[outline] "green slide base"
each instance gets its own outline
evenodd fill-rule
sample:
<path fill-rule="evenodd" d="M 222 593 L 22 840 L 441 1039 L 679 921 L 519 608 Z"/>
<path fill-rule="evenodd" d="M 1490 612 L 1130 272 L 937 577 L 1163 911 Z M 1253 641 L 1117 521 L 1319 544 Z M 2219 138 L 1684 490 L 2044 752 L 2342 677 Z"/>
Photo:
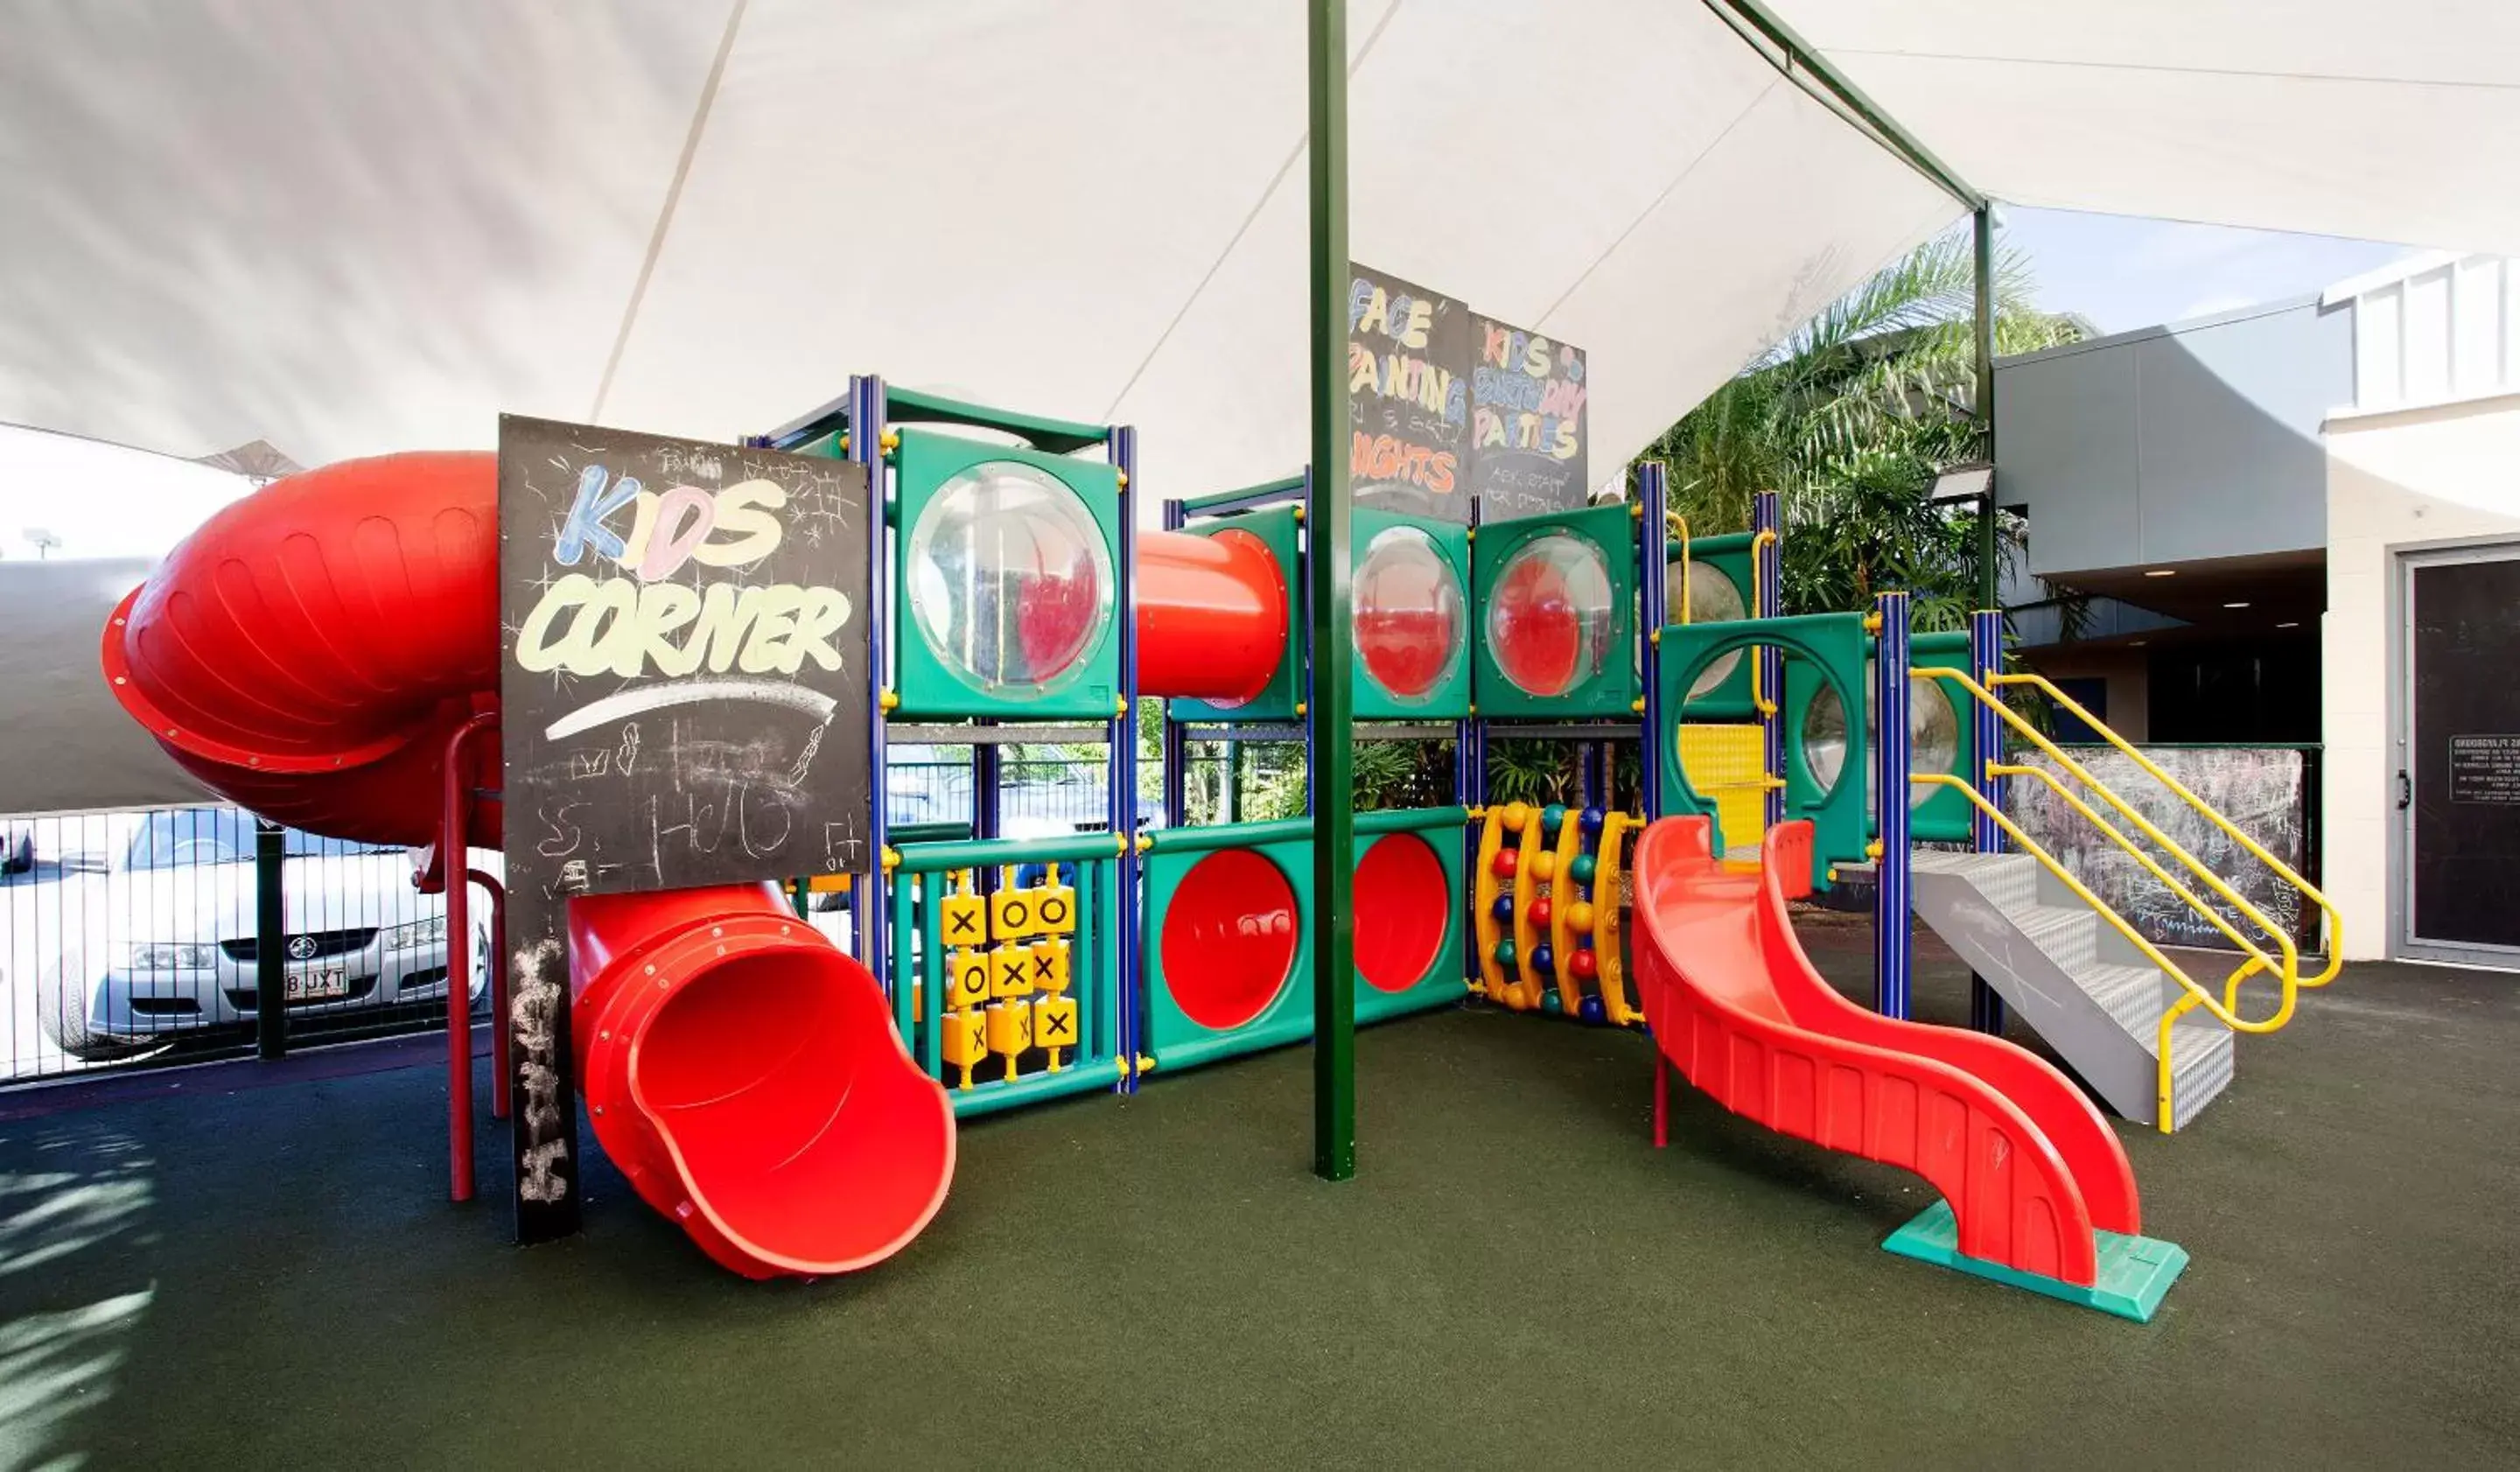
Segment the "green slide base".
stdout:
<path fill-rule="evenodd" d="M 1957 1219 L 1947 1201 L 1939 1201 L 1891 1235 L 1882 1245 L 1889 1252 L 1975 1275 L 2138 1322 L 2147 1322 L 2189 1261 L 2187 1252 L 2176 1244 L 2147 1237 L 2096 1231 L 2098 1269 L 2096 1284 L 2085 1287 L 1966 1256 L 1958 1252 Z"/>

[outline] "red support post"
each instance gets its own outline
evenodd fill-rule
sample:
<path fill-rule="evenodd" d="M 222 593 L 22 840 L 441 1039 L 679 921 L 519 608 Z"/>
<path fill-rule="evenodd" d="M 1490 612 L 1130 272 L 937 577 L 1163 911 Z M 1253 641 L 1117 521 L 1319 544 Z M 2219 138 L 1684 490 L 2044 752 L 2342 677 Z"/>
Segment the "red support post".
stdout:
<path fill-rule="evenodd" d="M 1658 1046 L 1651 1053 L 1654 1082 L 1653 1089 L 1653 1142 L 1655 1149 L 1665 1148 L 1668 1143 L 1669 1088 L 1670 1070 Z"/>
<path fill-rule="evenodd" d="M 491 900 L 491 924 L 488 961 L 494 1068 L 493 1073 L 492 1111 L 494 1119 L 506 1120 L 510 1114 L 510 1072 L 509 1000 L 505 924 L 505 892 L 499 880 L 482 869 L 469 869 L 468 878 L 484 889 Z"/>
<path fill-rule="evenodd" d="M 448 735 L 443 763 L 443 807 L 440 821 L 438 866 L 445 879 L 448 1031 L 450 1197 L 461 1204 L 473 1196 L 472 1060 L 470 1014 L 469 817 L 472 800 L 465 752 L 471 737 L 497 725 L 497 714 L 485 712 L 473 715 Z"/>

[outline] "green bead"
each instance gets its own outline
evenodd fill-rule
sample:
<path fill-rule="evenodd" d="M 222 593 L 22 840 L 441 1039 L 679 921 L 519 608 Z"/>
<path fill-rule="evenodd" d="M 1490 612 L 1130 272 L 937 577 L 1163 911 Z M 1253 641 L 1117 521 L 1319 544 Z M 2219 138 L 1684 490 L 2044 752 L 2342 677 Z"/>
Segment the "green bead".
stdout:
<path fill-rule="evenodd" d="M 1517 953 L 1515 944 L 1511 940 L 1499 941 L 1495 950 L 1495 959 L 1499 966 L 1511 969 L 1516 963 Z"/>
<path fill-rule="evenodd" d="M 1563 805 L 1552 804 L 1543 808 L 1542 814 L 1543 834 L 1546 839 L 1553 842 L 1560 831 L 1568 810 Z"/>
<path fill-rule="evenodd" d="M 1577 854 L 1570 867 L 1570 875 L 1577 884 L 1590 885 L 1594 880 L 1597 870 L 1597 861 L 1593 854 Z"/>

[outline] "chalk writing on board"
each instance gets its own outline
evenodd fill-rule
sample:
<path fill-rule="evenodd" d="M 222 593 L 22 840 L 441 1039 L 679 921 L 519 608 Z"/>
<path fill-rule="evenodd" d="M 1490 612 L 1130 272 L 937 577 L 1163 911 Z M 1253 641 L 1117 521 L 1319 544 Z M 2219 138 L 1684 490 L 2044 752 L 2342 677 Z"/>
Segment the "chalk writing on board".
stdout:
<path fill-rule="evenodd" d="M 1469 497 L 1463 479 L 1469 423 L 1470 313 L 1462 302 L 1365 267 L 1352 265 L 1347 304 L 1351 494 L 1358 503 L 1467 522 Z"/>
<path fill-rule="evenodd" d="M 873 787 L 867 767 L 868 561 L 866 468 L 825 459 L 511 417 L 502 432 L 503 716 L 511 821 L 529 825 L 513 851 L 566 865 L 568 892 L 663 889 L 865 868 Z"/>
<path fill-rule="evenodd" d="M 1587 360 L 1581 348 L 1482 316 L 1472 318 L 1475 358 L 1471 374 L 1471 424 L 1468 483 L 1486 521 L 1579 508 L 1587 501 Z"/>

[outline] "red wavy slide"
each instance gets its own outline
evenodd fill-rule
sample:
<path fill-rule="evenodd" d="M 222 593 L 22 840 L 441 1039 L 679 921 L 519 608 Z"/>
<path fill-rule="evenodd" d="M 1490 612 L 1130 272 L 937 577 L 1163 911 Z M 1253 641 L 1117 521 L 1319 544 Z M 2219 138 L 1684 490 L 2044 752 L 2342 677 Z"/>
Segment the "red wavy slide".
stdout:
<path fill-rule="evenodd" d="M 1957 1219 L 1959 1251 L 1971 1258 L 2087 1288 L 2099 1276 L 2095 1229 L 2135 1235 L 2140 1210 L 2131 1167 L 2115 1134 L 2081 1089 L 2042 1059 L 1995 1036 L 1881 1017 L 1847 1000 L 1820 976 L 1797 942 L 1785 903 L 1808 890 L 1813 837 L 1808 821 L 1771 828 L 1757 875 L 1727 871 L 1712 854 L 1709 818 L 1666 818 L 1648 827 L 1634 856 L 1638 964 L 1646 1014 L 1661 1053 L 1683 1076 L 1729 1110 L 1782 1133 L 1917 1173 L 1946 1197 Z"/>
<path fill-rule="evenodd" d="M 314 834 L 418 847 L 436 840 L 446 736 L 477 710 L 495 710 L 499 661 L 495 456 L 445 452 L 351 461 L 279 481 L 214 515 L 124 600 L 105 631 L 103 667 L 116 696 L 180 763 L 239 805 Z M 787 911 L 769 886 L 737 886 L 576 900 L 569 916 L 578 1073 L 598 1138 L 643 1198 L 682 1225 L 714 1260 L 746 1276 L 820 1275 L 868 1266 L 907 1245 L 941 1207 L 955 1167 L 955 1127 L 949 1097 L 911 1061 L 875 977 Z M 499 786 L 497 747 L 476 741 L 475 792 Z M 496 799 L 480 799 L 472 832 L 499 832 Z M 621 985 L 634 966 L 658 987 Z"/>

